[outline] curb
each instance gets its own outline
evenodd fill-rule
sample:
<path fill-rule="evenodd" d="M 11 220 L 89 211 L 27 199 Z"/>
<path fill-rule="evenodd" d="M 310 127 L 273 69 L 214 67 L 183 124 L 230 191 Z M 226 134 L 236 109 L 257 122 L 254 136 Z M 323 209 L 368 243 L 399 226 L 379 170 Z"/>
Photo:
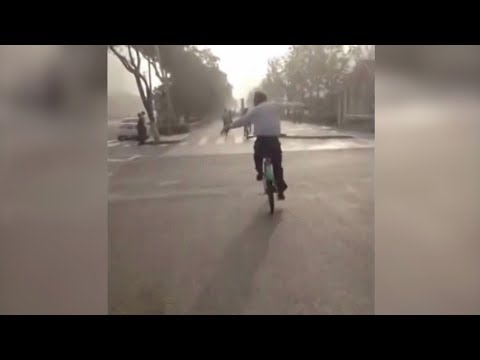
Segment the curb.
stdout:
<path fill-rule="evenodd" d="M 298 139 L 350 139 L 354 138 L 354 136 L 348 135 L 291 135 L 283 134 L 279 137 L 283 138 Z"/>
<path fill-rule="evenodd" d="M 157 143 L 151 142 L 145 144 L 149 145 L 155 145 L 170 144 L 174 144 L 182 142 L 184 140 L 163 140 L 165 141 L 160 141 Z"/>
<path fill-rule="evenodd" d="M 347 135 L 294 135 L 282 134 L 281 133 L 280 138 L 299 139 L 326 139 L 324 140 L 333 139 L 351 139 L 355 138 L 355 136 Z M 255 138 L 255 136 L 250 135 L 246 138 L 248 139 Z"/>
<path fill-rule="evenodd" d="M 147 145 L 155 145 L 170 144 L 174 144 L 183 142 L 186 138 L 182 139 L 174 140 L 160 140 L 160 141 L 156 143 L 153 141 L 149 141 L 144 144 Z"/>

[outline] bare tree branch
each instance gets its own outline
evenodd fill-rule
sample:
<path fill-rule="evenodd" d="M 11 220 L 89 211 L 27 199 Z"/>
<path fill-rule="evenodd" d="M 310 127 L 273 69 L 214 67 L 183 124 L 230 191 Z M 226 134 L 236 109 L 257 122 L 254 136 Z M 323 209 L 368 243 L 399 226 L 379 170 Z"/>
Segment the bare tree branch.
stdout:
<path fill-rule="evenodd" d="M 149 59 L 149 61 L 152 66 L 154 70 L 155 74 L 159 80 L 163 83 L 164 82 L 159 70 L 157 67 L 158 63 L 152 59 Z"/>
<path fill-rule="evenodd" d="M 126 45 L 127 47 L 128 52 L 130 60 L 131 63 L 134 64 L 133 59 L 133 57 L 131 51 L 131 45 Z"/>
<path fill-rule="evenodd" d="M 141 62 L 139 50 L 136 47 L 135 50 L 137 58 L 137 64 L 136 64 L 139 69 L 140 67 L 140 62 Z"/>
<path fill-rule="evenodd" d="M 150 98 L 151 96 L 151 90 L 145 77 L 146 76 L 144 76 L 142 75 L 138 77 L 142 80 L 144 87 L 145 85 L 145 89 L 147 93 L 147 97 Z"/>
<path fill-rule="evenodd" d="M 119 59 L 128 71 L 135 75 L 135 76 L 139 76 L 146 84 L 147 82 L 145 77 L 140 71 L 140 66 L 138 66 L 134 64 L 132 66 L 132 62 L 134 62 L 133 54 L 129 53 L 131 57 L 131 62 L 124 56 L 117 51 L 116 49 L 111 46 L 108 47 L 112 50 L 112 51 Z"/>
<path fill-rule="evenodd" d="M 136 63 L 133 56 L 131 49 L 131 45 L 127 45 L 131 65 L 135 68 L 135 70 L 139 71 L 139 67 Z"/>
<path fill-rule="evenodd" d="M 138 59 L 135 59 L 133 54 L 131 50 L 132 45 L 127 45 L 129 59 L 125 56 L 120 53 L 114 46 L 110 45 L 109 48 L 122 63 L 127 70 L 134 75 L 140 97 L 149 116 L 153 121 L 152 102 L 151 103 L 152 98 L 151 89 L 145 76 L 141 72 L 140 67 L 141 63 L 140 54 L 136 48 L 135 51 Z"/>
<path fill-rule="evenodd" d="M 127 70 L 128 71 L 133 74 L 135 73 L 135 69 L 131 66 L 125 56 L 119 53 L 114 47 L 110 45 L 109 47 L 110 49 L 122 63 Z"/>

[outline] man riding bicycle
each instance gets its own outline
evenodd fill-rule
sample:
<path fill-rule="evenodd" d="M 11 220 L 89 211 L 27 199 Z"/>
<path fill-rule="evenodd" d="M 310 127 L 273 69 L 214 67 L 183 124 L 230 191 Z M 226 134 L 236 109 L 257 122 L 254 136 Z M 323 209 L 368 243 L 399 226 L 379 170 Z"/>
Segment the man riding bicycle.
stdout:
<path fill-rule="evenodd" d="M 254 135 L 256 139 L 254 146 L 254 156 L 255 168 L 257 172 L 257 181 L 263 181 L 263 159 L 268 156 L 272 162 L 275 180 L 278 192 L 278 200 L 285 200 L 284 193 L 288 187 L 284 180 L 282 164 L 282 152 L 279 138 L 281 134 L 280 115 L 279 108 L 274 104 L 267 101 L 267 97 L 265 93 L 258 91 L 254 95 L 254 107 L 240 118 L 230 125 L 226 125 L 221 133 L 226 133 L 233 128 L 238 128 L 247 125 L 254 125 Z"/>

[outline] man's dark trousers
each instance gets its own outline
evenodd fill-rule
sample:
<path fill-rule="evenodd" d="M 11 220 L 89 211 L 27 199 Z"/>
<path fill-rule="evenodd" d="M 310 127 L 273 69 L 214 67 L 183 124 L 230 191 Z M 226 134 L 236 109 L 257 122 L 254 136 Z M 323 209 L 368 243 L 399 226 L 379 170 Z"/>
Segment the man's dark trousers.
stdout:
<path fill-rule="evenodd" d="M 286 191 L 287 185 L 284 180 L 284 177 L 282 163 L 282 154 L 281 145 L 278 137 L 270 136 L 257 136 L 254 146 L 254 156 L 255 168 L 258 174 L 263 174 L 263 158 L 268 157 L 270 158 L 272 162 L 275 180 L 279 193 L 280 192 Z"/>

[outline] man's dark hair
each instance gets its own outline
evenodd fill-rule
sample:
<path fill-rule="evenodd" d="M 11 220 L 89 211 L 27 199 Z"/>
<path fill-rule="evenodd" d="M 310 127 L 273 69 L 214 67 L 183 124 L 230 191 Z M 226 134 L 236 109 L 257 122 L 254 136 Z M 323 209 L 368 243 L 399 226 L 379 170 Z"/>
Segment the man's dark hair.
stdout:
<path fill-rule="evenodd" d="M 256 106 L 259 104 L 267 101 L 267 95 L 264 93 L 260 91 L 256 91 L 254 94 L 254 100 L 253 98 L 254 106 Z"/>

